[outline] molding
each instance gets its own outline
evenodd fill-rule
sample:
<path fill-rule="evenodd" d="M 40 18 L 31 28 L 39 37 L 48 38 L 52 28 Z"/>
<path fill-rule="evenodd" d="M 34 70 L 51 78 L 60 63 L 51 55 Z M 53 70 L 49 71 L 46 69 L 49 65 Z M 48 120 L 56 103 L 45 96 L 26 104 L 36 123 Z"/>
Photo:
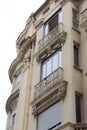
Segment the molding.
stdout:
<path fill-rule="evenodd" d="M 83 74 L 86 76 L 87 76 L 87 73 Z"/>
<path fill-rule="evenodd" d="M 17 91 L 12 94 L 11 94 L 6 103 L 6 112 L 9 113 L 7 112 L 11 111 L 11 106 L 14 101 L 18 98 L 20 90 L 18 89 Z"/>
<path fill-rule="evenodd" d="M 67 89 L 67 82 L 65 81 L 61 81 L 61 82 L 54 86 L 50 89 L 49 89 L 44 93 L 40 96 L 33 100 L 35 101 L 32 102 L 33 112 L 32 114 L 35 116 L 49 107 L 55 103 L 59 100 L 60 100 L 65 97 Z"/>
<path fill-rule="evenodd" d="M 11 82 L 12 82 L 13 74 L 14 71 L 18 63 L 20 63 L 23 59 L 26 52 L 30 47 L 31 50 L 32 44 L 33 43 L 34 43 L 36 38 L 35 33 L 32 37 L 28 37 L 26 40 L 26 41 L 22 46 L 17 57 L 15 59 L 10 66 L 9 70 L 8 74 L 9 72 L 9 77 Z"/>
<path fill-rule="evenodd" d="M 16 41 L 16 46 L 18 47 L 25 38 L 25 36 L 29 28 L 30 23 L 32 22 L 32 24 L 35 20 L 34 15 L 32 12 L 31 14 L 27 21 L 26 20 L 26 24 L 24 30 L 21 32 Z"/>
<path fill-rule="evenodd" d="M 73 68 L 78 70 L 78 71 L 82 72 L 82 69 L 79 67 L 75 65 L 73 65 Z"/>
<path fill-rule="evenodd" d="M 42 17 L 39 21 L 35 22 L 35 27 L 37 31 L 43 24 L 44 19 Z"/>
<path fill-rule="evenodd" d="M 44 45 L 44 42 L 41 44 L 41 46 L 38 48 L 38 52 L 36 53 L 36 59 L 38 63 L 41 62 L 49 57 L 49 56 L 52 55 L 58 48 L 61 47 L 65 42 L 66 40 L 67 33 L 63 31 L 62 33 L 59 34 L 59 35 L 57 35 L 57 37 L 54 38 L 53 39 L 51 38 L 52 40 L 49 39 L 49 41 L 47 41 L 47 43 L 45 42 L 46 44 Z M 43 41 L 45 41 L 43 40 Z M 44 46 L 43 45 L 44 45 Z"/>

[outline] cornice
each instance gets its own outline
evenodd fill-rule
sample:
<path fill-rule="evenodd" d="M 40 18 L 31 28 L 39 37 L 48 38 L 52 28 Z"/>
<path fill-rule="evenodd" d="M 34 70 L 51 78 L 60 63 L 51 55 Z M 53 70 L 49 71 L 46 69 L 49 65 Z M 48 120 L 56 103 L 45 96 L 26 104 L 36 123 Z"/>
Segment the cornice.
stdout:
<path fill-rule="evenodd" d="M 26 24 L 24 30 L 21 32 L 16 41 L 16 47 L 20 45 L 21 43 L 25 38 L 25 36 L 29 28 L 30 23 L 35 21 L 35 19 L 33 13 L 31 13 L 31 14 L 27 21 L 26 20 Z"/>
<path fill-rule="evenodd" d="M 14 101 L 18 98 L 20 90 L 18 89 L 15 93 L 11 94 L 6 103 L 6 110 L 7 114 L 11 109 L 11 106 Z"/>
<path fill-rule="evenodd" d="M 12 83 L 13 73 L 18 63 L 20 63 L 23 59 L 25 54 L 29 47 L 31 48 L 31 43 L 34 43 L 35 41 L 35 36 L 36 38 L 35 33 L 32 37 L 28 37 L 25 42 L 22 46 L 17 57 L 16 57 L 10 66 L 9 70 L 8 74 L 9 72 L 9 77 Z"/>

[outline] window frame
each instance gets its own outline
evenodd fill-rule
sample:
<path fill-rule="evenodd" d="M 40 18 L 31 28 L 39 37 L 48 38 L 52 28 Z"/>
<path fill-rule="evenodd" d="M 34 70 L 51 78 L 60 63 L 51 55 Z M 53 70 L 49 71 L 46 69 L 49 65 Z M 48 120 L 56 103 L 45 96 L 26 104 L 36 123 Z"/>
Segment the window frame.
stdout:
<path fill-rule="evenodd" d="M 43 80 L 44 79 L 57 69 L 60 67 L 63 67 L 62 66 L 62 54 L 61 57 L 61 66 L 60 66 L 60 62 L 59 61 L 60 57 L 59 52 L 61 51 L 62 53 L 62 48 L 61 46 L 58 50 L 49 57 L 44 61 L 41 63 L 41 70 L 40 79 Z M 59 56 L 57 56 L 58 60 L 58 65 L 54 70 L 53 67 L 53 59 L 56 54 Z M 51 73 L 47 74 L 47 63 L 51 58 L 51 71 L 52 69 Z M 43 77 L 43 65 L 45 65 L 46 64 L 45 77 Z"/>
<path fill-rule="evenodd" d="M 82 121 L 82 94 L 76 91 L 75 92 L 75 103 L 76 115 L 76 123 L 81 123 Z M 80 114 L 80 118 L 79 120 L 77 116 L 78 116 L 77 106 L 76 102 L 77 104 L 76 97 L 77 95 L 80 99 L 80 105 L 79 103 L 80 107 L 79 105 L 80 111 L 79 116 Z"/>
<path fill-rule="evenodd" d="M 12 112 L 12 125 L 16 124 L 15 123 L 16 113 L 16 110 L 13 114 Z"/>
<path fill-rule="evenodd" d="M 14 76 L 15 78 L 14 84 L 16 85 L 21 81 L 22 75 L 22 70 L 20 69 L 18 69 L 15 74 Z"/>
<path fill-rule="evenodd" d="M 73 42 L 73 50 L 74 62 L 74 66 L 78 67 L 79 69 L 80 65 L 80 44 L 78 42 L 74 41 Z"/>
<path fill-rule="evenodd" d="M 44 34 L 43 32 L 44 36 L 45 36 L 50 32 L 60 23 L 62 23 L 62 21 L 63 20 L 59 20 L 59 14 L 61 13 L 62 15 L 62 9 L 60 8 L 55 14 L 44 23 Z M 50 24 L 49 26 L 50 20 L 51 22 L 56 15 L 57 19 L 57 24 L 54 28 L 50 30 Z M 48 26 L 48 30 L 47 28 L 48 32 L 48 33 L 45 34 L 45 28 L 47 24 Z M 60 18 L 62 19 L 62 17 Z"/>
<path fill-rule="evenodd" d="M 55 124 L 52 126 L 48 128 L 48 130 L 53 130 L 55 127 L 56 129 L 60 127 L 62 123 L 62 111 L 61 111 L 62 109 L 61 108 L 62 108 L 62 100 L 59 100 L 55 103 L 49 107 L 39 114 L 38 114 L 38 116 L 37 116 L 37 130 L 38 130 L 38 123 L 39 123 L 39 115 L 50 110 L 51 109 L 51 113 L 54 109 L 56 109 L 56 108 L 54 108 L 54 107 L 57 107 L 57 110 L 58 110 L 57 112 L 58 112 L 56 115 L 58 116 L 58 113 L 59 113 L 59 117 L 57 118 L 59 122 L 57 122 L 57 124 Z M 52 110 L 53 107 L 54 109 Z M 60 113 L 59 110 L 60 110 Z M 57 105 L 57 106 L 56 106 Z M 46 114 L 46 113 L 45 114 Z M 48 114 L 49 115 L 49 114 Z M 51 115 L 51 114 L 50 114 Z M 40 117 L 41 118 L 41 117 Z M 59 118 L 60 117 L 60 118 Z M 60 120 L 60 121 L 59 121 Z"/>
<path fill-rule="evenodd" d="M 79 15 L 78 10 L 77 10 L 74 8 L 72 8 L 72 22 L 73 28 L 74 28 L 78 30 L 79 24 Z M 74 13 L 76 13 L 77 17 L 78 18 L 74 18 Z"/>

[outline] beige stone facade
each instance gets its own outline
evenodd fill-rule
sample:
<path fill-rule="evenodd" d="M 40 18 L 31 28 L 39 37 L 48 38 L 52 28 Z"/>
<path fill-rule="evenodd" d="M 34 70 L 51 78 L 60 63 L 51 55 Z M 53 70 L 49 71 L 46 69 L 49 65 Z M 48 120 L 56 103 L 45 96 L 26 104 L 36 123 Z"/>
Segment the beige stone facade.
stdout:
<path fill-rule="evenodd" d="M 26 23 L 26 25 L 23 31 L 19 36 L 16 42 L 17 53 L 17 57 L 12 63 L 9 69 L 9 77 L 12 84 L 12 89 L 10 97 L 7 100 L 6 105 L 7 119 L 6 130 L 67 130 L 73 130 L 75 129 L 82 130 L 80 129 L 87 130 L 87 0 L 46 0 L 40 8 L 34 13 L 30 16 Z"/>

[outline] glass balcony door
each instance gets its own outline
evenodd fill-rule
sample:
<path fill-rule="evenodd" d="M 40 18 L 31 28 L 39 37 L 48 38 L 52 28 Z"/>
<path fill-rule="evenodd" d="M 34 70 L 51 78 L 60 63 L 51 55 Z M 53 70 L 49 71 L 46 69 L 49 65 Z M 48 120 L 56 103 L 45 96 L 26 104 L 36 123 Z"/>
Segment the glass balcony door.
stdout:
<path fill-rule="evenodd" d="M 63 66 L 62 65 L 62 49 L 61 48 L 49 58 L 44 62 L 42 64 L 41 69 L 42 67 L 41 72 L 41 79 L 44 79 L 45 78 L 59 67 Z"/>

